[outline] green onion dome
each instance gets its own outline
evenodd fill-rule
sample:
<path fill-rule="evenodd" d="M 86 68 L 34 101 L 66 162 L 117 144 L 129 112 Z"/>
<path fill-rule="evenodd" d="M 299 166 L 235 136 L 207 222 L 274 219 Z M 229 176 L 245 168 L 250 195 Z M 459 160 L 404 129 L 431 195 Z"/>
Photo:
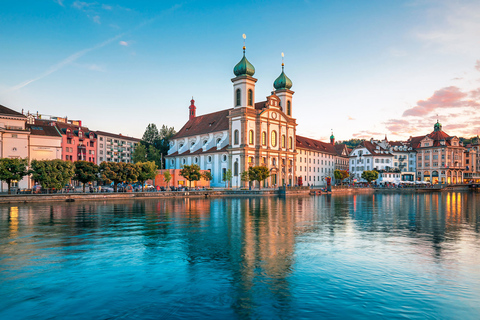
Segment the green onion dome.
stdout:
<path fill-rule="evenodd" d="M 253 65 L 249 62 L 245 56 L 245 47 L 243 47 L 243 57 L 240 61 L 234 68 L 233 73 L 234 71 L 235 76 L 253 76 L 255 72 L 255 69 Z"/>
<path fill-rule="evenodd" d="M 290 89 L 292 86 L 293 85 L 291 80 L 288 78 L 284 72 L 284 65 L 282 62 L 282 72 L 279 77 L 275 80 L 273 85 L 276 90 L 285 89 Z"/>
<path fill-rule="evenodd" d="M 438 121 L 437 119 L 437 123 L 434 124 L 434 131 L 440 131 L 442 130 L 442 126 Z"/>

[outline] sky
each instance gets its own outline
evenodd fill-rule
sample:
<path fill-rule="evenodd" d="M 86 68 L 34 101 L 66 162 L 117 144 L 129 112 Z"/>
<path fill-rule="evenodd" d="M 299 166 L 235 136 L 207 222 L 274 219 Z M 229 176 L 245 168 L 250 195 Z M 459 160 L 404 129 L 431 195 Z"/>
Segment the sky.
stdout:
<path fill-rule="evenodd" d="M 256 100 L 261 101 L 273 91 L 273 82 L 281 72 L 282 52 L 285 56 L 285 72 L 293 83 L 292 113 L 297 120 L 297 134 L 327 141 L 332 129 L 337 141 L 354 138 L 404 140 L 411 136 L 429 134 L 438 118 L 447 134 L 466 137 L 478 135 L 480 127 L 480 1 L 407 0 L 331 1 L 139 1 L 18 0 L 14 1 L 0 0 L 0 104 L 15 110 L 80 120 L 89 128 L 141 138 L 148 124 L 172 126 L 178 131 L 188 119 L 188 107 L 193 96 L 199 115 L 233 107 L 233 67 L 242 58 L 243 34 L 246 34 L 246 56 L 256 69 Z"/>

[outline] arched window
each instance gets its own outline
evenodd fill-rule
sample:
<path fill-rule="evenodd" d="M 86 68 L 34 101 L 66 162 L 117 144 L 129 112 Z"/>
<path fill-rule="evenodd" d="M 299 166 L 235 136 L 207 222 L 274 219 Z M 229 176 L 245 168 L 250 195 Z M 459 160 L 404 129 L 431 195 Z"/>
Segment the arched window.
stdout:
<path fill-rule="evenodd" d="M 254 134 L 253 130 L 250 130 L 249 133 L 249 144 L 254 144 Z"/>
<path fill-rule="evenodd" d="M 234 176 L 238 176 L 238 162 L 235 162 L 234 165 Z"/>
<path fill-rule="evenodd" d="M 253 106 L 253 92 L 250 88 L 248 91 L 248 106 Z"/>
<path fill-rule="evenodd" d="M 291 100 L 287 101 L 287 115 L 290 116 L 291 116 L 291 101 L 289 101 Z"/>
<path fill-rule="evenodd" d="M 262 145 L 266 146 L 267 142 L 266 143 L 267 137 L 267 135 L 265 131 L 263 132 L 262 133 Z"/>
<path fill-rule="evenodd" d="M 277 133 L 276 131 L 272 131 L 271 134 L 271 145 L 272 147 L 276 147 L 277 143 Z"/>
<path fill-rule="evenodd" d="M 293 141 L 292 137 L 289 137 L 289 149 L 293 149 Z"/>
<path fill-rule="evenodd" d="M 240 131 L 236 130 L 234 132 L 234 144 L 237 144 L 235 145 L 239 144 L 239 132 Z"/>
<path fill-rule="evenodd" d="M 236 92 L 236 106 L 240 106 L 241 104 L 241 93 L 240 89 L 237 89 Z"/>
<path fill-rule="evenodd" d="M 283 148 L 287 147 L 286 146 L 286 136 L 284 135 L 282 135 L 281 146 Z"/>

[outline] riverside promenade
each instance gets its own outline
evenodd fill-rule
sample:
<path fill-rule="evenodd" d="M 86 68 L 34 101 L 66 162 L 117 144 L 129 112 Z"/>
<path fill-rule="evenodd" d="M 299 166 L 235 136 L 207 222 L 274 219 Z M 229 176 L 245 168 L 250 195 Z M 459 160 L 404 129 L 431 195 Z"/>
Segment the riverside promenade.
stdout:
<path fill-rule="evenodd" d="M 176 198 L 199 198 L 222 197 L 254 197 L 277 196 L 312 196 L 348 194 L 390 193 L 426 193 L 444 191 L 466 191 L 473 190 L 467 185 L 457 185 L 441 188 L 383 188 L 361 187 L 333 187 L 331 192 L 322 191 L 318 189 L 306 187 L 269 188 L 248 190 L 242 189 L 224 189 L 177 191 L 143 192 L 103 192 L 85 193 L 81 192 L 65 193 L 39 194 L 0 194 L 0 204 L 28 203 L 37 202 L 47 202 L 56 201 L 60 202 L 93 201 L 127 200 Z"/>

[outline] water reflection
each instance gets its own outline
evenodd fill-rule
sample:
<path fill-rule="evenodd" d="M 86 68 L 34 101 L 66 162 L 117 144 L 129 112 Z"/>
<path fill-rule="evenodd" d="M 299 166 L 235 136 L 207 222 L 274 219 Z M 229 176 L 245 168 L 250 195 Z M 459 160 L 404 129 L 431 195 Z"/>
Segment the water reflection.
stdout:
<path fill-rule="evenodd" d="M 288 318 L 319 316 L 409 317 L 438 316 L 445 312 L 451 317 L 479 315 L 479 306 L 471 303 L 479 298 L 480 273 L 476 267 L 480 261 L 478 194 L 453 193 L 348 195 L 299 198 L 185 199 L 78 203 L 30 204 L 0 207 L 1 288 L 0 317 L 23 318 L 76 317 L 199 318 Z"/>

